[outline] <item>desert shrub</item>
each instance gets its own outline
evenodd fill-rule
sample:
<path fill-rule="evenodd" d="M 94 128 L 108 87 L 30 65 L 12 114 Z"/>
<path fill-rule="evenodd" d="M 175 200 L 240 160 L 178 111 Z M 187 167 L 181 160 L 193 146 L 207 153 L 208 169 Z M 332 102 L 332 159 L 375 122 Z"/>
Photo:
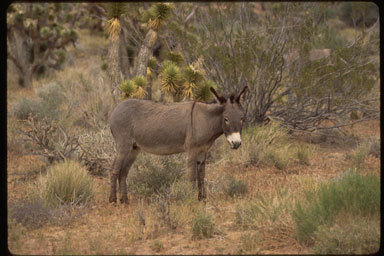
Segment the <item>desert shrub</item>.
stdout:
<path fill-rule="evenodd" d="M 175 205 L 172 204 L 171 199 L 171 193 L 169 188 L 163 188 L 163 189 L 162 193 L 159 193 L 155 195 L 155 200 L 157 212 L 157 216 L 160 222 L 165 224 L 165 225 L 171 229 L 175 229 L 180 226 L 180 220 Z"/>
<path fill-rule="evenodd" d="M 233 198 L 233 197 L 238 196 L 243 196 L 248 193 L 248 188 L 247 184 L 243 181 L 242 180 L 238 180 L 232 175 L 227 175 L 226 178 L 226 180 L 223 185 L 223 190 L 225 194 L 226 195 Z"/>
<path fill-rule="evenodd" d="M 301 145 L 297 147 L 296 152 L 297 159 L 298 159 L 300 164 L 307 165 L 311 164 L 310 163 L 310 159 L 313 153 L 313 147 L 303 146 Z"/>
<path fill-rule="evenodd" d="M 205 213 L 201 211 L 191 220 L 191 226 L 193 237 L 200 239 L 204 238 L 208 238 L 212 236 L 213 234 L 214 229 L 214 225 L 209 214 Z"/>
<path fill-rule="evenodd" d="M 23 240 L 22 239 L 26 234 L 26 229 L 22 224 L 18 222 L 14 219 L 13 218 L 9 218 L 8 221 L 8 241 L 9 243 L 12 242 L 16 243 L 16 248 L 19 248 Z M 9 247 L 11 247 L 10 244 Z"/>
<path fill-rule="evenodd" d="M 280 170 L 285 170 L 290 162 L 292 153 L 289 146 L 284 146 L 282 147 L 271 147 L 265 152 L 265 156 L 264 157 L 263 162 L 273 165 L 275 167 Z"/>
<path fill-rule="evenodd" d="M 89 202 L 93 197 L 93 183 L 85 168 L 77 162 L 73 161 L 64 161 L 50 167 L 46 175 L 40 177 L 41 198 L 49 205 L 56 206 L 62 204 L 83 204 Z"/>
<path fill-rule="evenodd" d="M 27 119 L 29 115 L 35 116 L 40 119 L 47 118 L 51 120 L 58 120 L 62 113 L 61 107 L 65 99 L 64 89 L 60 85 L 56 83 L 50 83 L 40 88 L 37 92 L 37 97 L 33 98 L 26 98 L 22 97 L 20 101 L 15 103 L 13 110 L 14 114 L 18 119 L 23 120 Z"/>
<path fill-rule="evenodd" d="M 269 150 L 276 150 L 280 148 L 288 143 L 288 137 L 286 129 L 280 127 L 279 123 L 273 122 L 263 126 L 252 126 L 244 130 L 242 136 L 242 146 L 236 151 L 229 151 L 229 159 L 233 162 L 239 162 L 245 164 L 251 164 L 256 165 L 265 162 L 266 153 Z"/>
<path fill-rule="evenodd" d="M 52 216 L 51 213 L 51 209 L 45 205 L 41 199 L 20 199 L 16 201 L 9 203 L 9 211 L 10 217 L 16 221 L 16 222 L 21 224 L 26 227 L 33 228 L 38 228 L 49 222 Z"/>
<path fill-rule="evenodd" d="M 332 224 L 336 215 L 342 212 L 347 212 L 354 215 L 361 215 L 378 214 L 380 209 L 380 179 L 374 175 L 363 176 L 355 172 L 348 171 L 340 177 L 332 181 L 328 184 L 323 184 L 315 191 L 305 191 L 306 199 L 302 202 L 297 202 L 295 208 L 292 213 L 293 218 L 296 224 L 297 234 L 298 241 L 307 242 L 313 239 L 313 235 L 320 225 L 328 224 Z"/>
<path fill-rule="evenodd" d="M 379 138 L 373 138 L 369 139 L 367 143 L 368 143 L 368 154 L 371 155 L 375 156 L 376 158 L 380 158 L 381 154 L 381 143 Z"/>
<path fill-rule="evenodd" d="M 265 223 L 267 222 L 272 223 L 280 219 L 285 217 L 290 212 L 292 201 L 291 195 L 286 188 L 280 189 L 279 187 L 273 194 L 267 195 L 259 195 L 256 200 L 242 202 L 237 205 L 235 213 L 235 223 L 239 225 L 243 228 L 251 227 L 257 222 L 261 222 Z"/>
<path fill-rule="evenodd" d="M 171 200 L 182 203 L 190 200 L 194 198 L 195 191 L 194 190 L 191 182 L 185 179 L 181 179 L 171 184 L 170 189 L 170 196 Z"/>
<path fill-rule="evenodd" d="M 164 250 L 164 246 L 162 242 L 158 240 L 155 240 L 153 243 L 152 247 L 155 252 L 160 252 L 163 248 Z"/>
<path fill-rule="evenodd" d="M 365 164 L 365 160 L 368 155 L 369 151 L 369 146 L 366 144 L 368 143 L 361 143 L 352 153 L 352 167 L 361 170 L 359 169 L 363 169 Z"/>
<path fill-rule="evenodd" d="M 255 223 L 256 219 L 257 211 L 257 207 L 255 203 L 253 202 L 242 202 L 236 206 L 235 217 L 235 223 L 239 225 L 243 228 L 250 227 Z"/>
<path fill-rule="evenodd" d="M 182 169 L 183 165 L 181 161 L 177 159 L 177 156 L 164 157 L 160 157 L 152 156 L 147 154 L 145 155 L 140 155 L 134 164 L 130 173 L 128 180 L 128 187 L 136 193 L 140 195 L 146 196 L 150 196 L 157 193 L 161 193 L 167 189 L 169 189 L 174 182 L 180 179 L 183 175 Z"/>
<path fill-rule="evenodd" d="M 13 107 L 13 112 L 16 118 L 21 120 L 25 120 L 27 119 L 29 115 L 37 116 L 38 115 L 39 107 L 40 102 L 36 99 L 34 99 L 22 97 L 20 101 L 16 102 L 14 106 Z"/>
<path fill-rule="evenodd" d="M 260 251 L 260 243 L 262 239 L 262 238 L 261 234 L 257 231 L 253 232 L 246 233 L 241 235 L 240 240 L 241 240 L 242 250 L 249 253 L 256 254 Z"/>
<path fill-rule="evenodd" d="M 91 175 L 100 176 L 107 176 L 112 165 L 112 162 L 115 156 L 116 152 L 114 146 L 114 140 L 110 131 L 110 127 L 106 125 L 97 130 L 87 130 L 79 134 L 79 141 L 81 145 L 81 149 L 77 155 L 83 155 L 77 159 L 81 162 L 87 167 L 88 171 Z"/>
<path fill-rule="evenodd" d="M 349 221 L 347 225 L 334 224 L 333 226 L 321 225 L 314 234 L 315 245 L 313 250 L 315 254 L 372 254 L 377 252 L 380 247 L 380 227 L 379 220 L 373 220 L 370 218 L 354 218 Z"/>

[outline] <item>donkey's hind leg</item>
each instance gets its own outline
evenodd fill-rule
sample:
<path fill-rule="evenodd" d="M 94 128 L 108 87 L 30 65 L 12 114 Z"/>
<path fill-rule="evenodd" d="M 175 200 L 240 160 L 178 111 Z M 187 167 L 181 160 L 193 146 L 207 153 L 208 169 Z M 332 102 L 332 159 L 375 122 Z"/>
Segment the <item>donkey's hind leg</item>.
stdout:
<path fill-rule="evenodd" d="M 112 203 L 116 203 L 117 199 L 116 194 L 116 186 L 117 180 L 120 175 L 121 168 L 123 164 L 125 156 L 125 154 L 121 152 L 119 152 L 115 158 L 114 160 L 112 169 L 110 173 L 110 191 L 109 202 Z"/>
<path fill-rule="evenodd" d="M 198 192 L 198 199 L 199 201 L 207 199 L 206 198 L 206 193 L 204 181 L 205 181 L 205 170 L 206 154 L 204 151 L 203 153 L 199 154 L 197 164 L 197 174 Z"/>
<path fill-rule="evenodd" d="M 110 191 L 109 202 L 112 203 L 116 203 L 117 199 L 116 194 L 116 184 L 121 174 L 122 169 L 124 165 L 125 159 L 132 149 L 132 145 L 130 147 L 128 143 L 124 144 L 118 144 L 116 148 L 117 148 L 117 154 L 114 160 L 111 172 L 110 173 Z"/>
<path fill-rule="evenodd" d="M 127 186 L 126 179 L 130 168 L 136 159 L 138 154 L 140 151 L 138 147 L 134 146 L 133 146 L 131 151 L 127 154 L 122 167 L 119 177 L 119 185 L 121 196 L 120 202 L 123 203 L 128 203 L 127 190 Z"/>

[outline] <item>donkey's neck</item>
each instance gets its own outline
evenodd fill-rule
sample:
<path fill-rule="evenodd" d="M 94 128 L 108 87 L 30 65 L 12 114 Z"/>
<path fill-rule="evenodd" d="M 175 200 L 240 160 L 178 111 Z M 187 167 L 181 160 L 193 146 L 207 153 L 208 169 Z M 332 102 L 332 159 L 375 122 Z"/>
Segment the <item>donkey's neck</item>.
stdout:
<path fill-rule="evenodd" d="M 195 143 L 200 144 L 206 144 L 209 146 L 223 133 L 222 124 L 222 115 L 224 107 L 218 104 L 214 104 L 196 103 L 194 110 L 193 117 L 193 125 L 194 129 L 193 130 Z"/>

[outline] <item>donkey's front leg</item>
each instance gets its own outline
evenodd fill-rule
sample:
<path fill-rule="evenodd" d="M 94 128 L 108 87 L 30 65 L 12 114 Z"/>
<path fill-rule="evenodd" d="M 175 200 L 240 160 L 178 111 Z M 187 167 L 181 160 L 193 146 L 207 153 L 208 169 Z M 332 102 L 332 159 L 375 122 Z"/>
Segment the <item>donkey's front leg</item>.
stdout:
<path fill-rule="evenodd" d="M 197 165 L 197 155 L 193 153 L 189 153 L 187 157 L 187 171 L 189 175 L 190 181 L 191 181 L 194 188 L 196 187 L 197 183 L 197 176 L 198 178 L 197 172 L 198 174 Z"/>

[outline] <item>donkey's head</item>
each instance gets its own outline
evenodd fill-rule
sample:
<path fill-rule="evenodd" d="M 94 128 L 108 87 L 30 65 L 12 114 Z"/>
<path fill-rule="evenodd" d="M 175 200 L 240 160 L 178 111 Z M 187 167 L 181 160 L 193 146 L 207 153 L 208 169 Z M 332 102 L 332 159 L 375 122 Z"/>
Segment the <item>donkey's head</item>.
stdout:
<path fill-rule="evenodd" d="M 237 149 L 241 144 L 241 133 L 244 117 L 244 112 L 240 103 L 243 93 L 247 91 L 249 86 L 245 86 L 240 93 L 236 94 L 231 94 L 228 98 L 218 95 L 214 88 L 209 88 L 214 95 L 217 102 L 221 104 L 224 108 L 223 107 L 222 120 L 222 127 L 224 134 L 232 149 Z"/>

